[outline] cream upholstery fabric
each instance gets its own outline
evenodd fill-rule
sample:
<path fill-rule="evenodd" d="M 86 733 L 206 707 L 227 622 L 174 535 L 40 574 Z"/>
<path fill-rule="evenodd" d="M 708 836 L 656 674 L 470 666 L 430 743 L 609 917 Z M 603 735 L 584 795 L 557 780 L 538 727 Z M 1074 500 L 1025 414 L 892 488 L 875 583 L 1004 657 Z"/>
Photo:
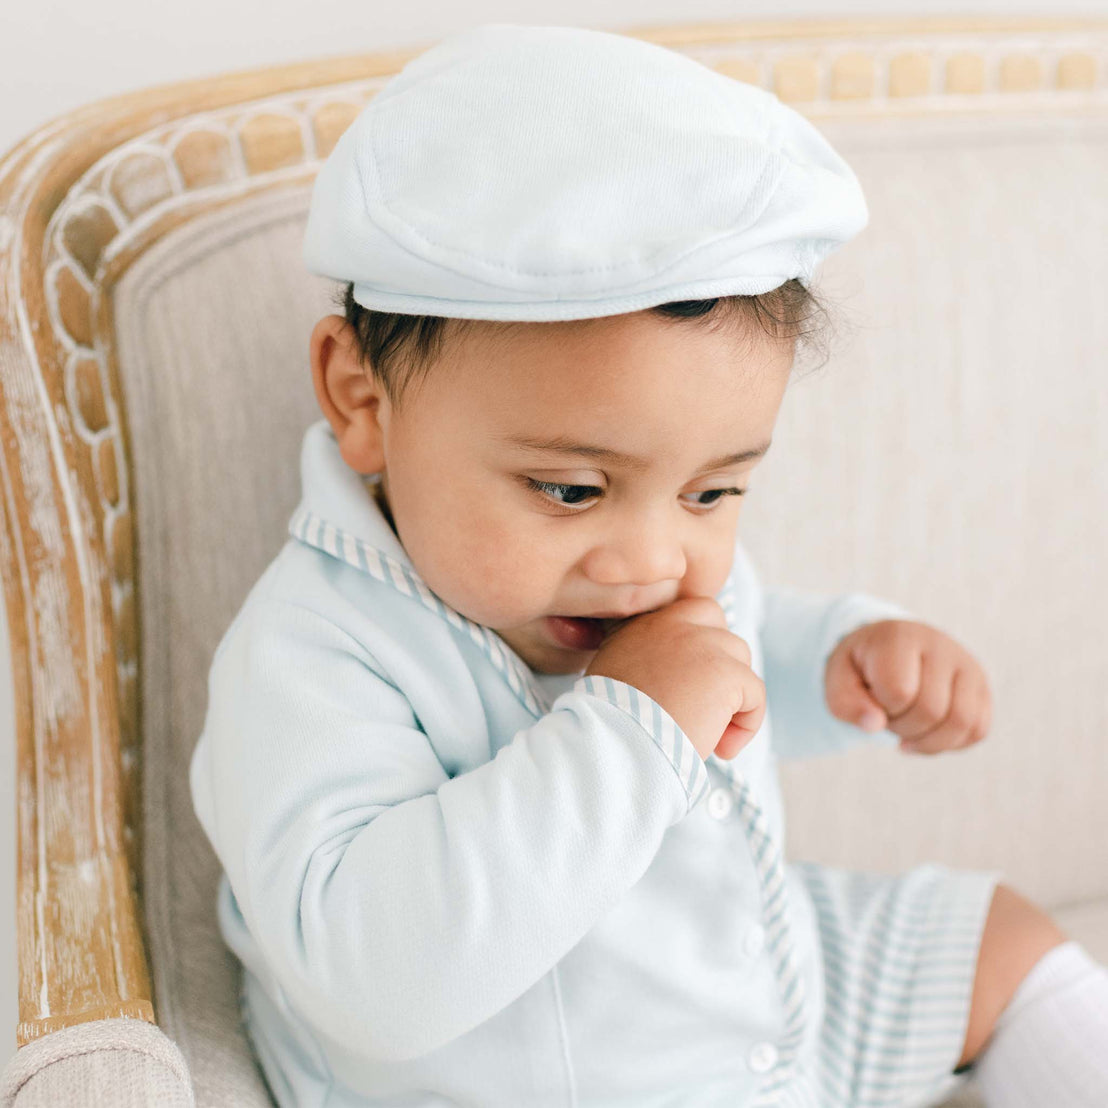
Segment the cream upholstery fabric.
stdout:
<path fill-rule="evenodd" d="M 329 311 L 330 284 L 306 274 L 298 258 L 308 195 L 301 190 L 272 194 L 163 241 L 131 271 L 118 299 L 120 353 L 131 407 L 142 587 L 145 729 L 145 886 L 158 1021 L 188 1057 L 199 1104 L 240 1108 L 269 1103 L 267 1090 L 237 1018 L 238 965 L 222 945 L 213 913 L 218 864 L 194 816 L 188 788 L 188 761 L 204 718 L 207 670 L 218 639 L 259 572 L 281 545 L 299 494 L 299 447 L 303 426 L 317 414 L 308 365 L 308 337 L 315 320 Z"/>
<path fill-rule="evenodd" d="M 846 756 L 783 766 L 790 825 L 789 856 L 891 872 L 923 860 L 1004 869 L 1011 885 L 1055 911 L 1056 917 L 1100 959 L 1108 962 L 1108 750 L 1103 676 L 1108 670 L 1108 435 L 1107 313 L 1099 307 L 1108 279 L 1107 147 L 1103 127 L 1077 115 L 1038 122 L 969 116 L 822 125 L 860 176 L 872 209 L 870 228 L 824 265 L 822 291 L 852 323 L 827 368 L 792 384 L 772 451 L 754 478 L 743 529 L 765 581 L 826 590 L 862 588 L 895 600 L 959 637 L 982 658 L 992 675 L 996 709 L 991 738 L 970 751 L 929 759 L 861 746 Z M 190 808 L 186 765 L 204 716 L 206 667 L 226 623 L 282 540 L 298 491 L 297 455 L 302 427 L 317 414 L 307 362 L 308 333 L 336 287 L 303 272 L 299 252 L 308 191 L 299 188 L 246 201 L 167 237 L 129 272 L 117 294 L 120 348 L 134 458 L 142 606 L 146 832 L 145 890 L 159 1021 L 188 1061 L 200 1107 L 267 1105 L 267 1093 L 237 1022 L 237 977 L 216 931 L 212 905 L 218 868 Z"/>
<path fill-rule="evenodd" d="M 1108 701 L 1102 691 L 1108 664 L 1108 435 L 1108 375 L 1103 371 L 1108 327 L 1102 292 L 1108 281 L 1105 129 L 1076 117 L 1006 122 L 994 115 L 934 122 L 911 120 L 826 127 L 862 179 L 871 207 L 871 227 L 825 266 L 826 288 L 848 310 L 855 332 L 828 368 L 793 384 L 764 471 L 755 475 L 744 524 L 752 552 L 769 580 L 815 588 L 863 587 L 895 600 L 960 638 L 982 659 L 992 677 L 995 711 L 991 737 L 969 751 L 933 758 L 859 748 L 834 765 L 788 765 L 784 780 L 790 815 L 789 856 L 895 871 L 926 859 L 971 867 L 997 866 L 1023 894 L 1050 906 L 1108 896 Z"/>
<path fill-rule="evenodd" d="M 83 1108 L 193 1108 L 195 1102 L 185 1061 L 179 1050 L 158 1027 L 138 1019 L 105 1019 L 69 1027 L 33 1041 L 21 1049 L 5 1070 L 0 1085 L 1 1108 L 56 1108 L 79 1105 Z"/>

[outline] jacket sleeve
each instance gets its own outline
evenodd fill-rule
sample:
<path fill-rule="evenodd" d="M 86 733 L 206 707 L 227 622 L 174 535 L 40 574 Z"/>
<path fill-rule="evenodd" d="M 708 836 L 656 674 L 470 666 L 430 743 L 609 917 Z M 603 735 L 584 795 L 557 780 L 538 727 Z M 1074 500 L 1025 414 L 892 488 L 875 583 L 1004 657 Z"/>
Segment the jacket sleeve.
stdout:
<path fill-rule="evenodd" d="M 863 741 L 894 747 L 900 739 L 890 730 L 871 733 L 832 715 L 825 700 L 824 675 L 826 663 L 836 644 L 849 632 L 865 624 L 887 619 L 912 619 L 914 615 L 897 605 L 862 593 L 827 595 L 777 587 L 765 591 L 761 632 L 767 702 L 772 721 L 773 747 L 780 759 L 819 756 L 845 751 Z"/>
<path fill-rule="evenodd" d="M 708 790 L 707 769 L 689 739 L 661 706 L 631 686 L 605 677 L 581 677 L 529 728 L 518 731 L 490 760 L 452 778 L 444 771 L 407 700 L 358 641 L 311 609 L 269 599 L 220 644 L 210 672 L 206 721 L 189 770 L 195 810 L 222 863 L 237 904 L 269 970 L 302 1016 L 348 1049 L 385 1061 L 415 1058 L 445 1044 L 497 1013 L 546 974 L 639 879 L 657 853 L 667 828 L 683 818 Z"/>

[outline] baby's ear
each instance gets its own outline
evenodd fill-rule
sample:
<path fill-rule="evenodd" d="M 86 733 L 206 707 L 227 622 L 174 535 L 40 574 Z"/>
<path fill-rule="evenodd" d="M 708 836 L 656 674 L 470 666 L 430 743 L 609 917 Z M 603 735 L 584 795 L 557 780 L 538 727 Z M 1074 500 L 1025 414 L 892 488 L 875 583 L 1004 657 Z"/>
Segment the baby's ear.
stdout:
<path fill-rule="evenodd" d="M 342 315 L 328 315 L 317 322 L 311 335 L 310 354 L 313 385 L 319 407 L 333 429 L 344 460 L 359 473 L 367 474 L 379 472 L 385 467 L 383 432 L 379 417 L 387 414 L 388 400 L 383 388 L 366 366 L 361 363 L 354 329 Z"/>

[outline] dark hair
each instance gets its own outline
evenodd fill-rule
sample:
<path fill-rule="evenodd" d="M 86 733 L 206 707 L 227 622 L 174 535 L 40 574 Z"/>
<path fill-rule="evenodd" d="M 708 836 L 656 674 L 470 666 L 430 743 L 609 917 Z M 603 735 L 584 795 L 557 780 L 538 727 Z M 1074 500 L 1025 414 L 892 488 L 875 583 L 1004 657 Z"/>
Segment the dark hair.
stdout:
<path fill-rule="evenodd" d="M 395 408 L 414 379 L 422 377 L 441 354 L 445 341 L 478 327 L 501 332 L 518 325 L 515 321 L 495 321 L 402 314 L 367 309 L 354 300 L 352 282 L 337 293 L 336 304 L 341 307 L 356 336 L 358 359 L 381 383 Z M 736 319 L 746 322 L 755 319 L 769 336 L 814 350 L 823 357 L 818 369 L 827 361 L 828 343 L 825 336 L 830 320 L 828 309 L 812 291 L 795 278 L 766 293 L 664 303 L 648 309 L 662 316 L 675 319 L 704 319 L 707 324 L 720 326 Z M 816 316 L 824 316 L 825 324 L 810 328 L 803 326 Z"/>

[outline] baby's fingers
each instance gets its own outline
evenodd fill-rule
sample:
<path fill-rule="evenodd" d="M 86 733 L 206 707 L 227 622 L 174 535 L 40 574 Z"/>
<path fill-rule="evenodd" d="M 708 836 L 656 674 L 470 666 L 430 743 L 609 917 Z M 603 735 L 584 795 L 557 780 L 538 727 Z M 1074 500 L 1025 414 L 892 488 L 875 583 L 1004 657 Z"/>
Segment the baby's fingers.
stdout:
<path fill-rule="evenodd" d="M 904 665 L 899 675 L 891 680 L 886 695 L 892 703 L 901 705 L 900 711 L 894 707 L 890 712 L 890 729 L 907 740 L 921 740 L 946 720 L 951 707 L 955 667 L 946 657 L 924 651 L 920 654 L 916 666 Z M 910 696 L 910 702 L 904 707 L 904 700 Z"/>
<path fill-rule="evenodd" d="M 731 723 L 727 727 L 714 752 L 717 757 L 725 760 L 734 757 L 750 740 L 752 736 L 745 731 Z"/>
<path fill-rule="evenodd" d="M 736 674 L 736 699 L 733 703 L 733 714 L 715 750 L 718 757 L 725 759 L 732 757 L 748 743 L 759 730 L 765 717 L 766 703 L 764 682 L 746 665 L 739 665 Z"/>
<path fill-rule="evenodd" d="M 977 680 L 972 672 L 960 668 L 955 672 L 950 693 L 949 708 L 944 718 L 931 729 L 915 737 L 904 737 L 901 742 L 901 749 L 907 752 L 931 754 L 971 745 L 983 738 L 988 728 L 990 707 L 987 686 L 983 680 Z"/>

